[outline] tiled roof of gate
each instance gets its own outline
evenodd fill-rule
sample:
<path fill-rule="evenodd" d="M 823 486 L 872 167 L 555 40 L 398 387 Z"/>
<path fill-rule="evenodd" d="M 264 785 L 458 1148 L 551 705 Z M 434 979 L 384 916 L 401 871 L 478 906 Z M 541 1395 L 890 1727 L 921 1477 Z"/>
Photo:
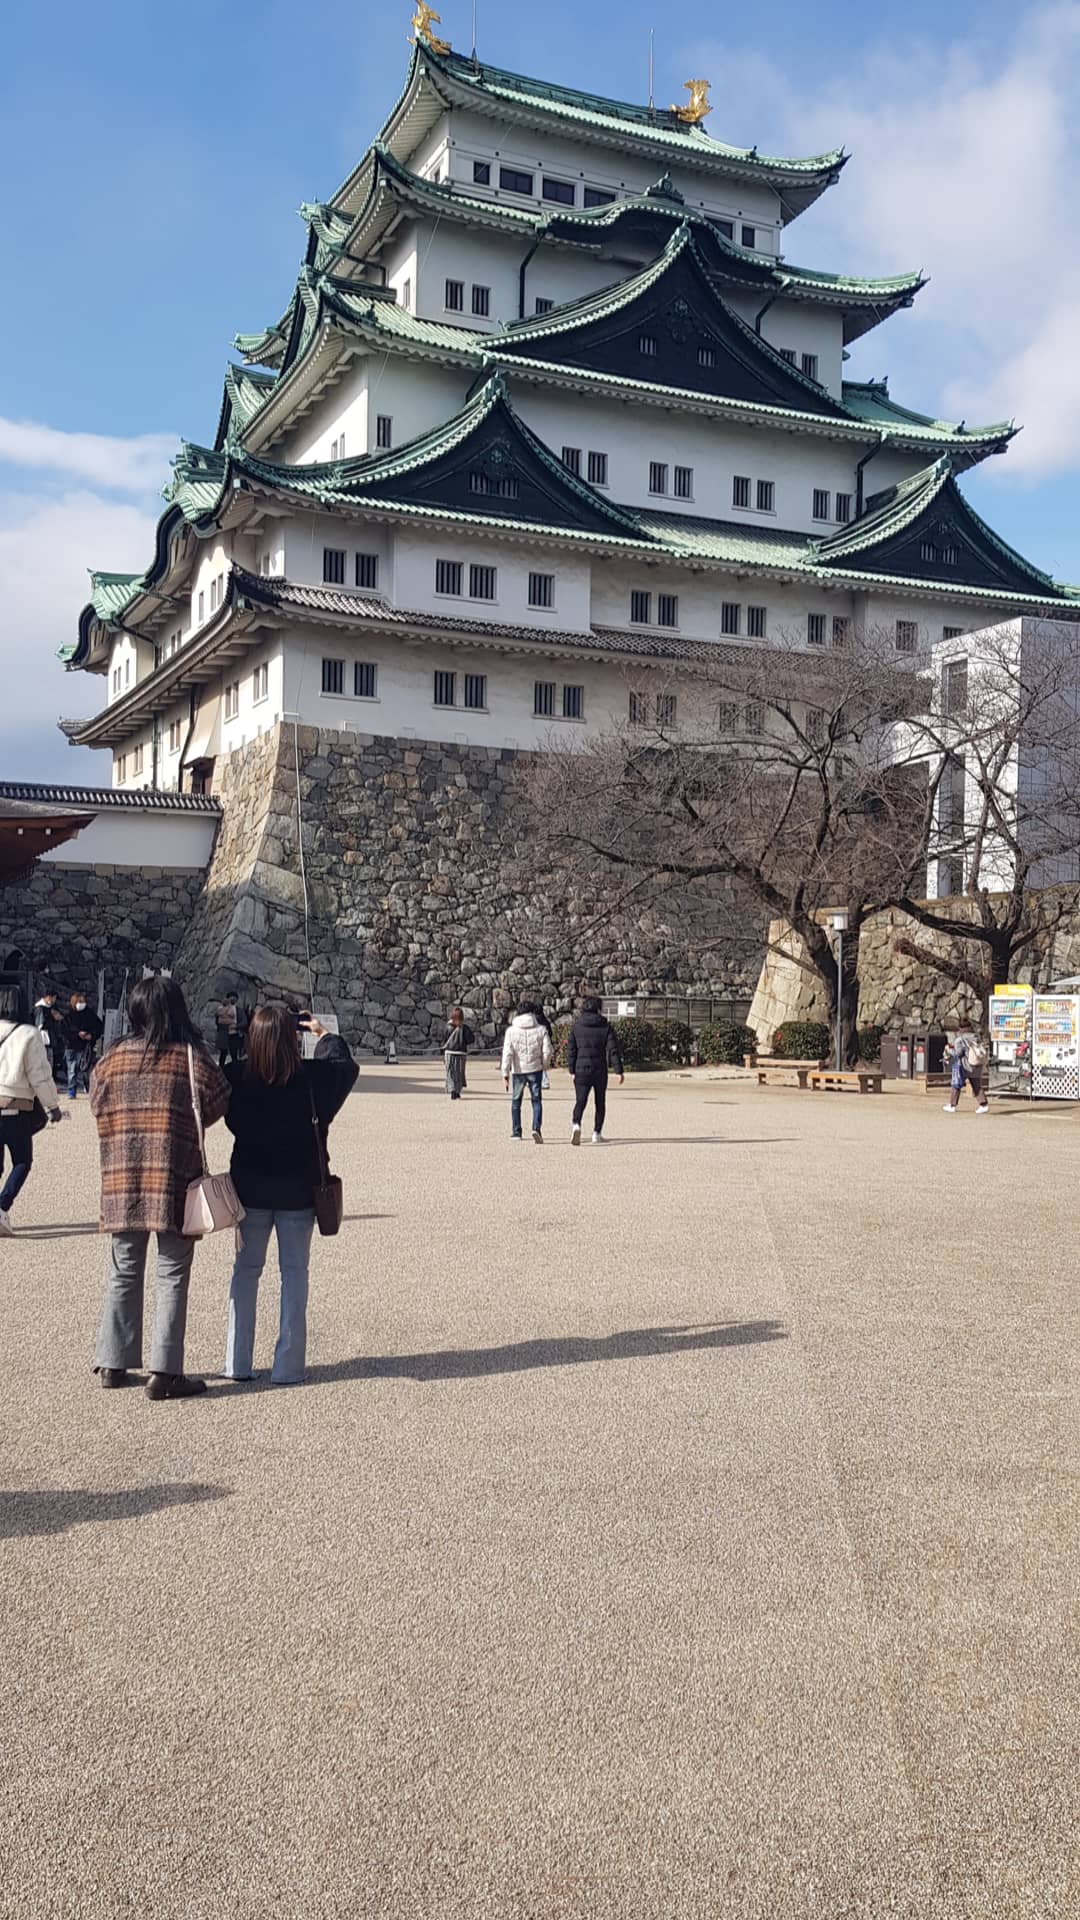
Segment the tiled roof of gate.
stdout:
<path fill-rule="evenodd" d="M 84 808 L 89 811 L 116 810 L 143 810 L 217 814 L 221 811 L 219 800 L 208 796 L 154 789 L 106 789 L 61 785 L 0 781 L 0 801 L 27 802 Z M 90 722 L 66 722 L 63 726 L 85 726 Z"/>

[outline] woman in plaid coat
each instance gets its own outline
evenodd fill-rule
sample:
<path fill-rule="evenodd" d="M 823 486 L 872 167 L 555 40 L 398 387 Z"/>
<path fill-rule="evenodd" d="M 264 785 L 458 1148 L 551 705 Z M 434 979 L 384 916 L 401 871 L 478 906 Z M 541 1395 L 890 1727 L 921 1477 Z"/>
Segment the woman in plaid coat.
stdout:
<path fill-rule="evenodd" d="M 157 977 L 137 984 L 129 1000 L 130 1034 L 107 1051 L 93 1073 L 90 1098 L 98 1129 L 102 1176 L 100 1228 L 111 1235 L 111 1257 L 94 1365 L 103 1387 L 126 1385 L 129 1369 L 142 1367 L 144 1273 L 150 1232 L 157 1235 L 157 1271 L 147 1393 L 150 1399 L 178 1398 L 205 1392 L 205 1380 L 183 1375 L 183 1355 L 188 1292 L 195 1240 L 182 1232 L 187 1187 L 202 1171 L 188 1072 L 189 1046 L 204 1129 L 222 1117 L 229 1102 L 229 1084 L 211 1060 L 192 1023 L 181 990 L 171 979 Z"/>

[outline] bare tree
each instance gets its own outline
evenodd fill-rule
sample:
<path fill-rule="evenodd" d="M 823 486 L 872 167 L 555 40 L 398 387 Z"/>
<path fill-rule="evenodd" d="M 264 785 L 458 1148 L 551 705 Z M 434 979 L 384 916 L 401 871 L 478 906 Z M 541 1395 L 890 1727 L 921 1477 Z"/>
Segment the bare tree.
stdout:
<path fill-rule="evenodd" d="M 818 652 L 791 645 L 758 649 L 706 648 L 670 682 L 651 669 L 628 675 L 628 723 L 573 750 L 555 748 L 535 762 L 528 798 L 531 837 L 555 859 L 578 894 L 618 874 L 622 909 L 635 900 L 694 900 L 698 913 L 714 915 L 717 939 L 732 939 L 732 917 L 749 903 L 797 932 L 834 1015 L 839 1004 L 844 1053 L 856 1056 L 859 933 L 867 918 L 885 904 L 899 877 L 915 872 L 920 834 L 933 810 L 925 789 L 936 778 L 925 754 L 896 759 L 892 723 L 915 705 L 916 676 L 873 638 L 855 636 L 838 620 L 835 646 Z M 831 908 L 848 914 L 842 984 L 824 917 Z"/>
<path fill-rule="evenodd" d="M 925 860 L 898 867 L 893 902 L 922 928 L 945 938 L 945 948 L 908 936 L 897 947 L 956 983 L 968 986 L 980 1001 L 1026 966 L 1048 956 L 1056 929 L 1074 907 L 1080 872 L 1080 628 L 1072 624 L 1025 619 L 1010 622 L 938 651 L 939 669 L 921 682 L 923 711 L 894 731 L 893 753 L 907 765 L 926 768 Z M 924 867 L 933 897 L 924 898 Z"/>

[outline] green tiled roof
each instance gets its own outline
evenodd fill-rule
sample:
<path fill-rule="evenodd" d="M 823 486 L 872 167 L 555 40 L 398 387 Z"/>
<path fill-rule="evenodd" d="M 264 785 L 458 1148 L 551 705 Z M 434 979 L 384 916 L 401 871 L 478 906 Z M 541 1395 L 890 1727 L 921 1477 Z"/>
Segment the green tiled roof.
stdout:
<path fill-rule="evenodd" d="M 215 448 L 241 439 L 245 427 L 261 408 L 275 384 L 276 375 L 260 368 L 238 366 L 231 363 L 226 368 L 222 403 Z"/>
<path fill-rule="evenodd" d="M 96 613 L 104 620 L 115 618 L 131 600 L 143 576 L 139 574 L 93 571 L 91 575 L 91 588 L 90 599 Z"/>
<path fill-rule="evenodd" d="M 1015 435 L 1016 427 L 1011 420 L 969 427 L 965 422 L 957 423 L 936 419 L 903 406 L 889 395 L 887 382 L 843 382 L 844 405 L 854 417 L 904 438 L 969 442 L 973 440 L 1004 441 Z"/>
<path fill-rule="evenodd" d="M 993 531 L 956 488 L 951 459 L 946 453 L 926 468 L 898 484 L 868 498 L 865 512 L 859 519 L 818 546 L 818 557 L 822 564 L 868 552 L 897 538 L 940 498 L 947 495 L 946 506 L 958 511 L 1008 564 L 1037 584 L 1056 594 L 1060 591 L 1052 577 L 1033 565 Z"/>
<path fill-rule="evenodd" d="M 758 527 L 653 509 L 634 509 L 634 516 L 644 531 L 677 558 L 702 559 L 782 569 L 789 567 L 804 570 L 815 544 L 813 536 L 767 527 Z"/>

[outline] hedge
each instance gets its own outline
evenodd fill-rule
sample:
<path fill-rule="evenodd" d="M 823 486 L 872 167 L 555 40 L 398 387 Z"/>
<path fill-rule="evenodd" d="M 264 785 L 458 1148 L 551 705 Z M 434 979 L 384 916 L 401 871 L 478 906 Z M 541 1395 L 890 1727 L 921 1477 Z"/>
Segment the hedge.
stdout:
<path fill-rule="evenodd" d="M 697 1038 L 697 1048 L 700 1059 L 707 1065 L 741 1065 L 746 1054 L 756 1053 L 758 1045 L 756 1032 L 748 1026 L 707 1025 L 699 1031 Z"/>
<path fill-rule="evenodd" d="M 832 1045 L 832 1032 L 828 1025 L 822 1022 L 794 1021 L 786 1023 L 776 1030 L 773 1040 L 774 1052 L 782 1058 L 819 1060 L 828 1056 Z"/>

